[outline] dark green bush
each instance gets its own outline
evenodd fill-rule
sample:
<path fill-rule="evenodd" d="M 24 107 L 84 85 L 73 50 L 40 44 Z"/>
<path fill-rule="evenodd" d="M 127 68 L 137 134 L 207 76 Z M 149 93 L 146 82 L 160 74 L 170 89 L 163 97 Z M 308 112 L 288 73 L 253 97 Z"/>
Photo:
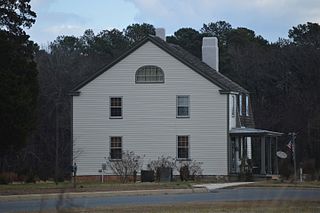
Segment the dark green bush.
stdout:
<path fill-rule="evenodd" d="M 15 180 L 17 180 L 17 174 L 12 172 L 2 172 L 4 173 L 0 173 L 0 184 L 7 184 L 11 183 Z"/>
<path fill-rule="evenodd" d="M 0 184 L 9 184 L 9 182 L 10 182 L 8 177 L 2 174 L 0 174 Z"/>

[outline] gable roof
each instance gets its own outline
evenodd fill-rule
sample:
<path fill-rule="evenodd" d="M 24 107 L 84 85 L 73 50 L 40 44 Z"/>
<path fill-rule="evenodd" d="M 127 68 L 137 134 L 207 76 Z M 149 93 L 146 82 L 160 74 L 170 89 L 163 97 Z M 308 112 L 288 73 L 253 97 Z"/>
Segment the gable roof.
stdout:
<path fill-rule="evenodd" d="M 88 78 L 81 82 L 72 89 L 71 94 L 73 95 L 78 93 L 78 90 L 112 67 L 144 44 L 149 41 L 151 42 L 184 64 L 216 85 L 222 89 L 222 92 L 234 92 L 249 93 L 248 91 L 219 72 L 215 70 L 199 59 L 188 52 L 182 48 L 180 46 L 168 43 L 161 39 L 155 36 L 150 35 L 140 41 L 135 45 L 119 57 L 106 66 L 99 70 Z"/>

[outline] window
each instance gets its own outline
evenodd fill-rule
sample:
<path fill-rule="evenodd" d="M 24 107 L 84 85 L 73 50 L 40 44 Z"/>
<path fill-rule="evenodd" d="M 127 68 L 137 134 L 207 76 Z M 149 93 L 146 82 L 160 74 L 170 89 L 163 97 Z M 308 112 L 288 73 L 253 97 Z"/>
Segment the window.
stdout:
<path fill-rule="evenodd" d="M 189 116 L 189 96 L 177 96 L 177 117 L 188 118 Z"/>
<path fill-rule="evenodd" d="M 122 157 L 122 137 L 110 137 L 110 158 L 114 160 L 121 159 Z"/>
<path fill-rule="evenodd" d="M 239 115 L 242 116 L 242 96 L 240 93 L 239 98 Z"/>
<path fill-rule="evenodd" d="M 188 159 L 189 157 L 189 136 L 177 136 L 177 158 L 180 159 Z"/>
<path fill-rule="evenodd" d="M 249 116 L 249 97 L 250 96 L 246 95 L 246 100 L 245 98 L 246 103 L 245 101 L 246 105 L 246 116 Z"/>
<path fill-rule="evenodd" d="M 110 118 L 122 118 L 122 97 L 110 97 Z"/>
<path fill-rule="evenodd" d="M 235 114 L 235 107 L 236 109 L 235 101 L 235 97 L 236 96 L 232 95 L 232 115 L 234 118 Z"/>
<path fill-rule="evenodd" d="M 135 78 L 136 83 L 164 83 L 164 74 L 161 68 L 160 68 L 156 66 L 148 65 L 149 66 L 145 66 L 141 67 L 136 71 Z"/>

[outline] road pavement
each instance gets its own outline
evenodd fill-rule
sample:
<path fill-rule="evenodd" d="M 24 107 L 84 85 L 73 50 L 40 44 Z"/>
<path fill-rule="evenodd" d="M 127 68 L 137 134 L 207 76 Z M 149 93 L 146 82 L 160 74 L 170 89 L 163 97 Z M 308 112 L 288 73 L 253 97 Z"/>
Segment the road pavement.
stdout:
<path fill-rule="evenodd" d="M 302 189 L 280 188 L 244 188 L 222 189 L 217 189 L 211 192 L 180 194 L 136 195 L 127 195 L 107 197 L 71 197 L 61 194 L 60 198 L 50 198 L 40 199 L 8 201 L 0 201 L 0 212 L 37 211 L 52 209 L 77 207 L 78 208 L 90 208 L 106 206 L 138 205 L 166 204 L 170 204 L 190 202 L 211 202 L 234 201 L 246 201 L 269 200 L 311 200 L 320 201 L 320 189 Z"/>

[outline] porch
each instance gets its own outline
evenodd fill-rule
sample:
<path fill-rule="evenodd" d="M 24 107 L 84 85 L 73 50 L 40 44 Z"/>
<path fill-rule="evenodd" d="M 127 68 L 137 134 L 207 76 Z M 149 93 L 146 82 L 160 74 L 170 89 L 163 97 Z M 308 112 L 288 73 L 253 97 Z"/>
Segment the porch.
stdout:
<path fill-rule="evenodd" d="M 279 174 L 278 157 L 275 155 L 278 150 L 278 139 L 282 134 L 282 133 L 266 130 L 250 128 L 232 128 L 229 132 L 230 136 L 229 147 L 229 174 L 237 174 L 250 172 L 257 176 L 266 176 L 277 175 Z"/>

